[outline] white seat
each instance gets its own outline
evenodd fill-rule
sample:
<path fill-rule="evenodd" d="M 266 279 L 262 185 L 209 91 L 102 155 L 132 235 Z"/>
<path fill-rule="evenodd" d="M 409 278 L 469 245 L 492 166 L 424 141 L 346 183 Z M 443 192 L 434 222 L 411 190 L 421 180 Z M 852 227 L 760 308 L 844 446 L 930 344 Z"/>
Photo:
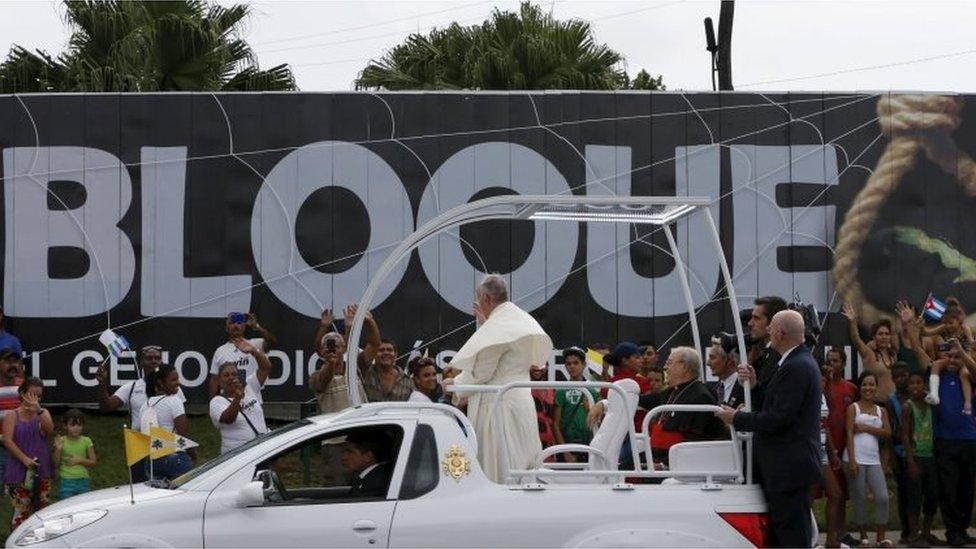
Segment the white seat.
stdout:
<path fill-rule="evenodd" d="M 682 442 L 669 448 L 669 470 L 676 476 L 665 481 L 669 484 L 679 482 L 687 483 L 702 482 L 706 480 L 703 475 L 682 476 L 681 471 L 715 471 L 711 481 L 718 483 L 736 483 L 741 473 L 735 469 L 735 452 L 740 450 L 733 445 L 731 440 Z"/>
<path fill-rule="evenodd" d="M 545 449 L 536 457 L 534 468 L 541 468 L 556 465 L 553 469 L 598 470 L 617 470 L 620 450 L 625 438 L 631 430 L 640 392 L 638 383 L 631 379 L 622 379 L 613 383 L 625 393 L 626 399 L 617 392 L 612 390 L 608 392 L 607 412 L 589 445 L 571 444 L 555 445 Z M 589 462 L 566 468 L 563 464 L 547 464 L 543 461 L 550 456 L 566 452 L 580 452 L 589 454 Z"/>

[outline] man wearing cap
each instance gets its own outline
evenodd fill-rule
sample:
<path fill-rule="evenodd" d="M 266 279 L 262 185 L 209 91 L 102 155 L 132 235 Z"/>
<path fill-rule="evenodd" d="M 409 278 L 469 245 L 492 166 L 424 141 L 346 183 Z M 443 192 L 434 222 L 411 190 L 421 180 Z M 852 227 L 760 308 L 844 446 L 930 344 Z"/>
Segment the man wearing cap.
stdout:
<path fill-rule="evenodd" d="M 552 352 L 552 341 L 536 320 L 509 300 L 507 284 L 501 275 L 493 274 L 484 277 L 476 291 L 475 316 L 480 326 L 449 363 L 462 372 L 452 381 L 459 385 L 488 385 L 499 386 L 515 381 L 529 381 L 531 364 L 546 364 Z M 493 393 L 455 394 L 457 398 L 468 397 L 467 414 L 477 434 L 479 461 L 487 477 L 494 482 L 507 482 L 507 469 L 527 469 L 542 450 L 534 402 L 529 388 L 508 390 L 500 399 Z M 502 424 L 496 423 L 497 417 Z"/>
<path fill-rule="evenodd" d="M 24 375 L 23 363 L 19 352 L 11 348 L 0 348 L 0 422 L 8 411 L 13 410 L 20 406 L 20 396 L 18 390 L 23 381 Z M 2 435 L 0 435 L 0 478 L 2 478 L 5 467 L 7 452 L 2 442 Z"/>
<path fill-rule="evenodd" d="M 9 348 L 15 352 L 18 357 L 23 358 L 23 350 L 20 340 L 14 335 L 6 331 L 5 318 L 2 307 L 0 307 L 0 350 Z"/>
<path fill-rule="evenodd" d="M 237 364 L 238 370 L 245 370 L 245 377 L 251 376 L 257 372 L 258 366 L 256 359 L 251 355 L 240 350 L 239 346 L 234 344 L 235 340 L 244 338 L 248 329 L 257 333 L 260 337 L 247 339 L 250 345 L 266 353 L 277 343 L 276 336 L 260 325 L 254 313 L 231 312 L 225 319 L 225 329 L 227 336 L 227 342 L 216 349 L 212 358 L 208 383 L 209 396 L 214 397 L 218 391 L 218 371 L 221 365 L 228 362 Z"/>
<path fill-rule="evenodd" d="M 137 358 L 141 374 L 140 378 L 123 384 L 115 392 L 110 394 L 108 381 L 109 376 L 105 363 L 99 366 L 96 375 L 99 387 L 98 397 L 99 401 L 99 407 L 102 412 L 112 412 L 124 407 L 130 411 L 130 427 L 138 430 L 142 424 L 141 411 L 148 399 L 146 391 L 146 380 L 162 363 L 162 347 L 155 345 L 147 345 L 138 350 Z M 145 459 L 131 466 L 132 478 L 134 482 L 142 482 L 148 480 Z M 186 403 L 186 398 L 181 388 L 178 387 L 176 395 L 182 402 Z"/>
<path fill-rule="evenodd" d="M 642 362 L 642 353 L 640 347 L 631 342 L 626 341 L 618 344 L 612 351 L 604 356 L 604 378 L 612 383 L 624 379 L 632 379 L 638 383 L 640 394 L 646 394 L 651 392 L 653 388 L 650 378 L 639 375 Z M 639 433 L 647 410 L 638 409 L 634 417 L 635 428 Z M 630 459 L 626 457 L 631 455 L 629 448 L 629 437 L 625 442 L 625 450 L 622 454 L 625 468 L 630 466 Z M 600 392 L 603 398 L 607 398 L 608 390 L 604 389 Z M 607 373 L 610 366 L 614 368 L 612 377 Z"/>

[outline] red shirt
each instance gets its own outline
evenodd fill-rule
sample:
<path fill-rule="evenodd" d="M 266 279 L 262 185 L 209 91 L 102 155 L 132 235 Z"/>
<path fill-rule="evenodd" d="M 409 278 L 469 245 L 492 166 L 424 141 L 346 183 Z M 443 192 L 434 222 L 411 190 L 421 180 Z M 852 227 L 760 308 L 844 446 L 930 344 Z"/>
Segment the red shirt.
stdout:
<path fill-rule="evenodd" d="M 611 384 L 612 383 L 622 379 L 632 379 L 638 383 L 640 394 L 644 394 L 650 392 L 652 388 L 651 382 L 649 379 L 639 375 L 635 372 L 630 370 L 618 370 L 610 379 Z M 647 412 L 641 409 L 637 409 L 634 420 L 636 433 L 640 433 L 643 425 L 644 418 Z M 606 398 L 609 390 L 605 389 L 601 391 L 602 398 Z"/>
<path fill-rule="evenodd" d="M 829 412 L 827 419 L 827 429 L 832 443 L 839 456 L 842 456 L 846 446 L 846 409 L 857 399 L 858 389 L 856 385 L 845 379 L 828 383 L 825 390 Z"/>

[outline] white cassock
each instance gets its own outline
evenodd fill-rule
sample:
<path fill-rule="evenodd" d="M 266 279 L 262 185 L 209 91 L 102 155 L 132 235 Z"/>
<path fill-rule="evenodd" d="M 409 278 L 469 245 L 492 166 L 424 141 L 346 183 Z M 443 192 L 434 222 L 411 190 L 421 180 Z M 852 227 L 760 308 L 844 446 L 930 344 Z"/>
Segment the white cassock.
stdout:
<path fill-rule="evenodd" d="M 510 301 L 497 306 L 450 362 L 450 366 L 463 370 L 453 381 L 459 385 L 502 385 L 515 381 L 529 381 L 531 365 L 545 365 L 553 350 L 552 341 L 534 318 Z M 479 461 L 488 478 L 495 482 L 505 483 L 505 464 L 501 453 L 507 451 L 509 469 L 527 469 L 542 450 L 534 402 L 529 388 L 519 388 L 507 392 L 496 404 L 501 407 L 497 416 L 501 424 L 496 424 L 494 410 L 497 395 L 486 393 L 464 393 L 468 400 L 467 415 L 476 431 Z"/>

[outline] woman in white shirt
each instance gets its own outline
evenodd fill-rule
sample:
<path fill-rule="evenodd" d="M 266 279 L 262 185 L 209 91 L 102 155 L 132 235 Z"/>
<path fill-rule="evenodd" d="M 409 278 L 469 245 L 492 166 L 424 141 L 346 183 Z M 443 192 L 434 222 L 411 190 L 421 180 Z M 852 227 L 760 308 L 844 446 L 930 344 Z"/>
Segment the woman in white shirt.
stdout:
<path fill-rule="evenodd" d="M 893 547 L 892 542 L 884 538 L 888 520 L 888 492 L 880 454 L 880 441 L 891 437 L 891 428 L 884 409 L 875 402 L 878 391 L 878 378 L 872 373 L 863 373 L 859 380 L 860 391 L 859 400 L 851 404 L 846 412 L 847 448 L 844 459 L 848 468 L 849 485 L 854 505 L 854 523 L 860 531 L 862 546 L 868 546 L 866 518 L 867 489 L 871 491 L 875 504 L 876 547 Z"/>
<path fill-rule="evenodd" d="M 230 340 L 240 352 L 253 356 L 257 364 L 256 371 L 242 379 L 243 370 L 238 370 L 236 362 L 225 362 L 218 367 L 219 393 L 211 399 L 209 408 L 210 418 L 221 434 L 221 454 L 234 449 L 268 431 L 263 411 L 262 388 L 268 377 L 271 369 L 271 363 L 263 351 L 243 338 L 237 338 Z"/>
<path fill-rule="evenodd" d="M 435 361 L 429 358 L 423 357 L 418 357 L 410 361 L 408 369 L 413 379 L 415 387 L 408 400 L 410 402 L 439 402 L 441 398 L 440 386 L 437 379 L 437 369 Z"/>
<path fill-rule="evenodd" d="M 146 382 L 147 399 L 140 412 L 142 432 L 149 434 L 152 427 L 157 427 L 184 437 L 188 435 L 189 422 L 185 412 L 183 401 L 179 394 L 180 385 L 179 374 L 172 365 L 164 364 L 159 367 L 149 377 Z M 151 478 L 171 480 L 192 469 L 196 451 L 192 448 L 186 451 L 178 451 L 158 459 L 151 461 Z"/>

